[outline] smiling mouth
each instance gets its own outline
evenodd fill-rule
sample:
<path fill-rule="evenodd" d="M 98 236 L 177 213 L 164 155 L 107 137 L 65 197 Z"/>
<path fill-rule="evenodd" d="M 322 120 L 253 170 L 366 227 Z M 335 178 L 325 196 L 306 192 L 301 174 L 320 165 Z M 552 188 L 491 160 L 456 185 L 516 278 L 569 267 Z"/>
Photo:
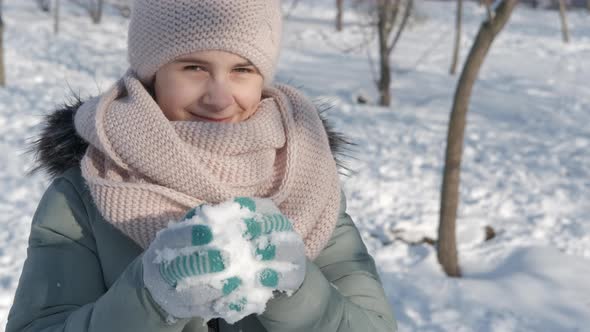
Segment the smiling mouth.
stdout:
<path fill-rule="evenodd" d="M 227 122 L 227 121 L 232 119 L 232 117 L 218 118 L 211 118 L 200 115 L 199 115 L 192 113 L 191 113 L 194 117 L 198 118 L 204 121 L 213 122 Z"/>

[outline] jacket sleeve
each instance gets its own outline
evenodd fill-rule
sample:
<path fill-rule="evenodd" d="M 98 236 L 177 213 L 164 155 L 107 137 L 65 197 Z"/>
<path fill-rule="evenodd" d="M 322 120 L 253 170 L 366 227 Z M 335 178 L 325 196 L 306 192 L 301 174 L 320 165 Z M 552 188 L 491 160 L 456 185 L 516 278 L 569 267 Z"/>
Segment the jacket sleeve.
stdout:
<path fill-rule="evenodd" d="M 96 246 L 85 206 L 75 186 L 63 176 L 55 180 L 45 193 L 38 207 L 32 222 L 28 251 L 13 304 L 9 314 L 6 332 L 27 331 L 62 332 L 109 331 L 180 332 L 187 321 L 180 320 L 172 324 L 167 323 L 165 314 L 155 303 L 147 290 L 143 286 L 141 255 L 130 264 L 108 291 L 103 280 L 102 270 L 96 252 Z"/>
<path fill-rule="evenodd" d="M 397 330 L 392 310 L 387 300 L 373 259 L 368 252 L 356 227 L 347 212 L 344 195 L 342 194 L 339 221 L 331 239 L 318 258 L 312 262 L 308 260 L 306 276 L 302 286 L 291 297 L 279 296 L 270 301 L 264 314 L 259 316 L 259 320 L 269 332 L 288 331 L 333 331 L 337 332 L 360 331 L 371 331 L 380 332 Z"/>

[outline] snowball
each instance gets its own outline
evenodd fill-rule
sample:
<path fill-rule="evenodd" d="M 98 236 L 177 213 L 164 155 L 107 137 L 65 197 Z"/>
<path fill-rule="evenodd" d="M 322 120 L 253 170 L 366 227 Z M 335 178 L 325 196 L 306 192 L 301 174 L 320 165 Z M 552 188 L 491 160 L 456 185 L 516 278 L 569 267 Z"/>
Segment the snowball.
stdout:
<path fill-rule="evenodd" d="M 202 289 L 205 285 L 218 292 L 218 296 L 208 308 L 205 304 L 196 305 L 197 300 L 192 302 L 196 306 L 190 309 L 206 321 L 212 318 L 222 318 L 231 324 L 253 313 L 260 314 L 264 312 L 267 303 L 273 296 L 273 289 L 260 285 L 257 274 L 264 269 L 271 268 L 280 273 L 297 268 L 294 264 L 288 262 L 272 261 L 262 261 L 260 256 L 255 253 L 255 248 L 264 249 L 269 243 L 276 244 L 285 241 L 293 240 L 298 235 L 287 232 L 276 233 L 271 236 L 262 235 L 257 240 L 256 244 L 246 239 L 242 236 L 247 230 L 247 226 L 243 220 L 249 218 L 257 218 L 261 219 L 261 215 L 241 207 L 237 202 L 229 201 L 213 206 L 205 205 L 198 209 L 193 217 L 182 222 L 169 224 L 168 229 L 180 228 L 189 225 L 206 225 L 210 228 L 213 235 L 212 241 L 206 245 L 177 248 L 164 248 L 156 251 L 155 263 L 172 261 L 177 257 L 191 254 L 195 252 L 213 249 L 221 251 L 225 267 L 224 271 L 185 278 L 179 281 L 176 287 L 176 291 L 185 292 L 196 286 Z M 226 296 L 222 296 L 224 282 L 233 277 L 238 277 L 242 280 L 239 287 Z M 239 311 L 230 309 L 230 305 L 234 307 L 239 306 Z"/>

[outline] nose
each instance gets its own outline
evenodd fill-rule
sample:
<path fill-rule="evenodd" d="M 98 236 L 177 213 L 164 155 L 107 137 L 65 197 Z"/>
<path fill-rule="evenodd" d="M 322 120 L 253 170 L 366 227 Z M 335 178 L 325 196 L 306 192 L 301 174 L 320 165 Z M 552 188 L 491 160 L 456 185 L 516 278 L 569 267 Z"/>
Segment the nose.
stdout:
<path fill-rule="evenodd" d="M 211 80 L 207 86 L 207 90 L 204 96 L 202 101 L 204 106 L 208 108 L 209 110 L 218 112 L 223 110 L 232 105 L 234 101 L 232 93 L 230 88 L 226 82 L 215 80 Z"/>

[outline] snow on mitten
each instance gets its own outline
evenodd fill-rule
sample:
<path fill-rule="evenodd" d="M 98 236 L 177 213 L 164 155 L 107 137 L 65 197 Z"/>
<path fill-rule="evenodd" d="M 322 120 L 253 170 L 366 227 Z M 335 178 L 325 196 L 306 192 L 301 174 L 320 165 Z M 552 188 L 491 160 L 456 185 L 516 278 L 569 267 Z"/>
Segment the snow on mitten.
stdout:
<path fill-rule="evenodd" d="M 290 293 L 297 290 L 301 285 L 305 276 L 306 260 L 304 243 L 300 235 L 293 229 L 293 225 L 288 218 L 284 216 L 271 199 L 240 197 L 235 199 L 241 206 L 255 213 L 254 217 L 245 219 L 246 231 L 243 236 L 251 242 L 255 257 L 263 264 L 264 268 L 258 271 L 258 281 L 261 286 Z"/>
<path fill-rule="evenodd" d="M 213 302 L 227 294 L 227 287 L 235 281 L 223 274 L 231 261 L 228 253 L 214 243 L 214 233 L 209 225 L 199 218 L 190 222 L 202 207 L 202 206 L 189 211 L 181 222 L 175 223 L 160 231 L 142 257 L 144 284 L 151 294 L 153 299 L 169 314 L 178 318 L 201 317 L 207 320 L 218 315 L 212 308 Z"/>
<path fill-rule="evenodd" d="M 263 313 L 275 290 L 291 292 L 299 288 L 305 276 L 305 251 L 303 241 L 293 229 L 291 222 L 281 213 L 271 200 L 241 197 L 215 205 L 202 205 L 189 211 L 183 220 L 160 231 L 144 255 L 144 282 L 156 302 L 171 315 L 178 318 L 201 317 L 206 321 L 212 318 L 222 318 L 231 324 L 253 313 L 259 314 Z"/>
<path fill-rule="evenodd" d="M 232 201 L 241 211 L 250 214 L 238 220 L 233 220 L 235 224 L 241 227 L 241 231 L 237 238 L 233 238 L 233 244 L 244 244 L 248 247 L 237 252 L 233 249 L 229 249 L 239 259 L 233 262 L 230 270 L 232 277 L 226 284 L 226 296 L 220 298 L 214 302 L 213 306 L 220 316 L 230 323 L 237 320 L 236 317 L 242 317 L 254 313 L 260 314 L 264 312 L 267 303 L 274 295 L 275 290 L 284 291 L 289 295 L 300 287 L 305 276 L 306 260 L 304 243 L 299 234 L 295 232 L 291 223 L 280 211 L 270 199 L 239 197 Z M 228 249 L 229 245 L 223 248 Z"/>

